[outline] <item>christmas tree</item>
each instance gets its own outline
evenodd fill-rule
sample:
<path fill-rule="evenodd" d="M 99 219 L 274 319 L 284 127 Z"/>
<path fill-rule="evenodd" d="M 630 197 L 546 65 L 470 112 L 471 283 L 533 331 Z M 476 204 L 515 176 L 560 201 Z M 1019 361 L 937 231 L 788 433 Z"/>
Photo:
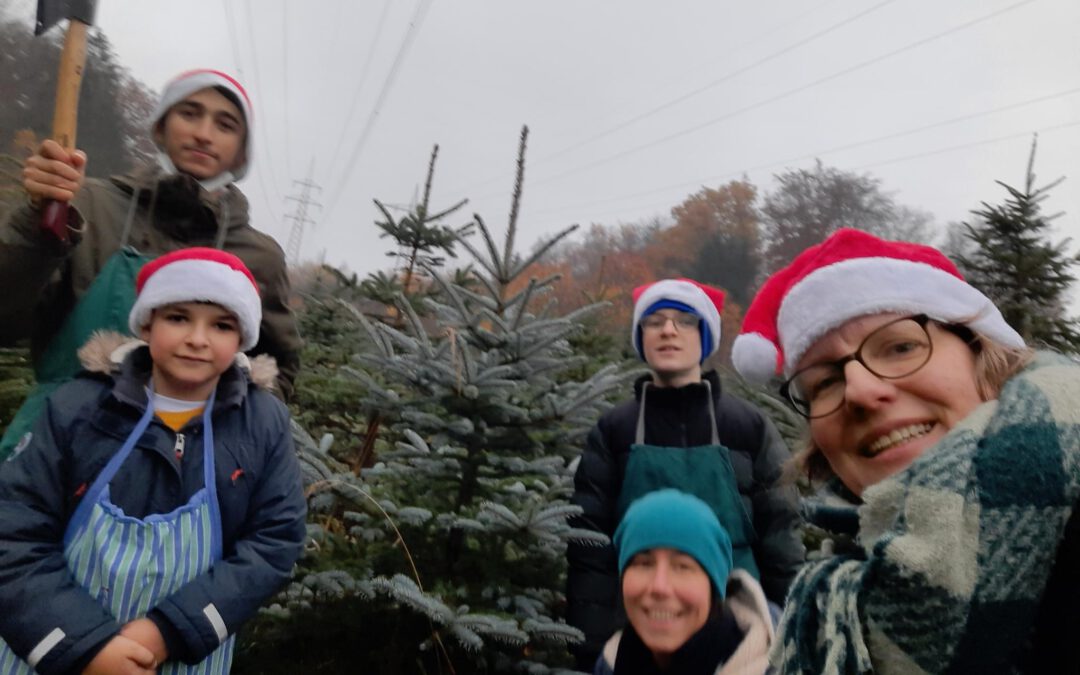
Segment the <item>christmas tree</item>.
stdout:
<path fill-rule="evenodd" d="M 481 242 L 457 239 L 471 255 L 475 271 L 466 277 L 425 268 L 438 292 L 424 300 L 431 317 L 423 320 L 402 293 L 397 296 L 401 322 L 377 322 L 355 312 L 374 348 L 356 355 L 353 375 L 366 386 L 360 406 L 381 412 L 385 424 L 377 464 L 356 474 L 329 459 L 326 443 L 301 438 L 311 501 L 313 550 L 303 562 L 304 570 L 270 613 L 333 617 L 345 605 L 367 622 L 355 624 L 356 636 L 374 632 L 385 636 L 379 672 L 554 672 L 568 660 L 565 647 L 583 636 L 561 620 L 567 541 L 605 544 L 602 534 L 570 528 L 566 519 L 580 510 L 568 502 L 584 435 L 606 406 L 605 396 L 632 376 L 611 364 L 577 380 L 566 373 L 587 372 L 570 342 L 596 304 L 562 316 L 544 295 L 556 278 L 526 279 L 523 271 L 574 227 L 555 234 L 525 255 L 517 254 L 515 243 L 523 180 L 527 127 L 521 135 L 510 217 L 501 246 L 480 216 L 474 217 Z M 360 668 L 356 660 L 338 667 Z"/>
<path fill-rule="evenodd" d="M 388 305 L 396 304 L 396 298 L 401 293 L 414 311 L 422 313 L 424 309 L 423 300 L 434 290 L 425 275 L 426 271 L 441 268 L 448 257 L 456 258 L 456 243 L 472 232 L 474 225 L 471 221 L 456 228 L 442 224 L 442 221 L 466 205 L 468 200 L 464 199 L 446 209 L 433 212 L 430 203 L 434 173 L 439 147 L 435 144 L 430 159 L 422 197 L 419 202 L 412 204 L 401 218 L 395 218 L 391 207 L 375 198 L 374 202 L 384 218 L 375 225 L 382 231 L 379 238 L 392 238 L 397 246 L 386 254 L 400 261 L 400 267 L 395 275 L 388 275 L 383 272 L 374 272 L 361 285 L 361 290 L 369 297 Z"/>
<path fill-rule="evenodd" d="M 1077 329 L 1078 319 L 1066 316 L 1067 294 L 1076 278 L 1070 270 L 1078 261 L 1077 255 L 1068 253 L 1069 239 L 1050 242 L 1052 216 L 1043 216 L 1040 206 L 1051 190 L 1062 182 L 1062 177 L 1042 187 L 1035 188 L 1034 161 L 1038 139 L 1032 141 L 1024 188 L 1018 189 L 998 180 L 1010 195 L 1002 205 L 983 204 L 981 209 L 973 211 L 976 221 L 965 224 L 967 235 L 975 245 L 969 254 L 959 256 L 958 263 L 968 280 L 994 301 L 1008 323 L 1020 333 L 1029 344 L 1071 353 L 1080 353 L 1080 333 Z"/>

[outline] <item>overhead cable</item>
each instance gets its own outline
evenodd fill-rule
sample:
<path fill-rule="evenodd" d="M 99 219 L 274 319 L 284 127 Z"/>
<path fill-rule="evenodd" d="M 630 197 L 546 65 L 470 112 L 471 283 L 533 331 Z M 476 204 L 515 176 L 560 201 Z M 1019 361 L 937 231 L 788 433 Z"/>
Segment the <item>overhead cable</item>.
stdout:
<path fill-rule="evenodd" d="M 776 168 L 807 159 L 815 158 L 903 137 L 946 126 L 1065 97 L 1080 94 L 1080 87 L 1075 87 L 1067 90 L 1034 98 L 987 110 L 971 113 L 908 129 L 828 148 L 806 153 L 783 160 L 764 163 L 734 171 L 724 175 L 685 181 L 660 187 L 637 191 L 619 196 L 537 211 L 534 215 L 547 215 L 609 203 L 616 203 L 648 195 L 662 193 L 677 189 L 704 185 L 728 180 L 750 172 Z"/>
<path fill-rule="evenodd" d="M 328 165 L 331 175 L 336 166 L 342 148 L 345 144 L 343 140 L 351 125 L 357 109 L 360 96 L 368 77 L 376 48 L 379 42 L 392 0 L 384 0 L 383 6 L 375 26 L 374 34 L 369 42 L 369 46 L 366 57 L 361 69 L 341 131 L 334 139 L 334 148 L 332 158 Z"/>
<path fill-rule="evenodd" d="M 923 152 L 889 158 L 849 168 L 853 171 L 860 171 L 870 168 L 928 157 L 971 148 L 995 144 L 1020 138 L 1027 138 L 1036 133 L 1040 134 L 1049 133 L 1075 127 L 1080 127 L 1080 119 L 1032 130 L 1028 130 L 999 137 L 933 149 Z M 644 211 L 662 209 L 666 210 L 671 208 L 671 202 L 661 204 L 657 203 L 652 206 L 629 207 L 615 211 L 605 211 L 603 215 L 586 218 L 579 218 L 554 220 L 537 227 L 545 231 L 559 227 L 563 227 L 569 222 L 577 222 L 584 221 L 597 222 L 604 219 L 611 219 L 626 214 L 640 214 Z"/>
<path fill-rule="evenodd" d="M 377 118 L 396 79 L 400 68 L 421 26 L 431 4 L 431 0 L 419 0 L 416 10 L 389 71 L 385 79 L 359 138 L 350 150 L 345 168 L 340 174 L 339 179 L 332 192 L 332 200 L 325 213 L 327 220 L 332 213 L 358 160 L 362 156 L 362 152 Z"/>
<path fill-rule="evenodd" d="M 649 142 L 532 182 L 533 187 L 565 178 L 665 143 L 715 125 L 746 113 L 785 99 L 831 81 L 877 64 L 899 55 L 913 50 L 1007 13 L 1037 0 L 1020 0 L 1020 1 L 906 45 L 840 70 L 812 81 L 742 107 L 701 123 L 664 136 Z"/>

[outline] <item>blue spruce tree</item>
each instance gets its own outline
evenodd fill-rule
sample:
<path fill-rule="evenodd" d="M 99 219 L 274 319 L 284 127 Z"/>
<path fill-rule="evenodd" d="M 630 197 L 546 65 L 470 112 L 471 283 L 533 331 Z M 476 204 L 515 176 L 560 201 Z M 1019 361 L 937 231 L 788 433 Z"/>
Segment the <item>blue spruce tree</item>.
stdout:
<path fill-rule="evenodd" d="M 310 609 L 352 597 L 368 602 L 367 621 L 396 621 L 395 650 L 411 654 L 407 672 L 556 672 L 566 660 L 566 645 L 582 639 L 580 632 L 561 621 L 567 541 L 606 543 L 601 534 L 570 528 L 566 519 L 579 509 L 569 504 L 573 474 L 584 436 L 606 405 L 605 396 L 633 376 L 614 365 L 601 368 L 581 382 L 572 377 L 586 357 L 575 353 L 569 339 L 582 328 L 580 322 L 597 304 L 563 315 L 544 296 L 555 278 L 527 279 L 526 269 L 574 227 L 561 231 L 522 256 L 515 247 L 528 128 L 521 135 L 511 211 L 501 246 L 480 216 L 474 216 L 481 242 L 457 239 L 472 258 L 472 275 L 450 277 L 436 269 L 425 269 L 439 291 L 427 298 L 424 318 L 401 293 L 395 303 L 403 320 L 390 325 L 354 313 L 375 349 L 356 355 L 351 375 L 363 383 L 367 394 L 357 403 L 384 416 L 382 438 L 375 465 L 356 473 L 334 462 L 327 452 L 328 440 L 318 444 L 300 434 L 311 502 L 313 551 L 304 562 L 305 569 L 271 613 Z"/>

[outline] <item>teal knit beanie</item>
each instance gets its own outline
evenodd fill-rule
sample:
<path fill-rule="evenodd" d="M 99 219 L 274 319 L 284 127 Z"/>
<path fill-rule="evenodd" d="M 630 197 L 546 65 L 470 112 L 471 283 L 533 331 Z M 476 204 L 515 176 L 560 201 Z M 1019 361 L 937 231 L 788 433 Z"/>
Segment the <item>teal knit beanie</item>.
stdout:
<path fill-rule="evenodd" d="M 618 557 L 618 570 L 621 577 L 627 565 L 635 554 L 654 548 L 671 548 L 692 556 L 708 575 L 718 597 L 723 598 L 732 566 L 733 556 L 730 538 L 711 508 L 698 498 L 675 489 L 664 489 L 649 493 L 632 502 L 615 532 L 614 541 Z"/>

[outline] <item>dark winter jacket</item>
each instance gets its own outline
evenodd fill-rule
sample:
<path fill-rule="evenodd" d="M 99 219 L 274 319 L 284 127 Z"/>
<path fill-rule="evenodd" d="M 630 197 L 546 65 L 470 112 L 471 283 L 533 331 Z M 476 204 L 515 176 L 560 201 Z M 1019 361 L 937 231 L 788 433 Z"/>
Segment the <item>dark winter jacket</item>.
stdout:
<path fill-rule="evenodd" d="M 1071 516 L 1065 527 L 1064 536 L 1059 546 L 1053 568 L 1037 615 L 1029 660 L 1024 670 L 1031 673 L 1080 673 L 1080 648 L 1077 644 L 1077 639 L 1080 635 L 1080 500 L 1073 507 Z"/>
<path fill-rule="evenodd" d="M 731 462 L 742 499 L 757 534 L 753 549 L 766 597 L 780 605 L 804 557 L 795 487 L 781 483 L 782 468 L 791 455 L 772 423 L 755 406 L 723 392 L 721 382 L 713 371 L 702 376 L 709 381 L 714 401 L 720 443 L 730 450 Z M 613 535 L 617 523 L 616 507 L 631 447 L 634 442 L 642 385 L 650 379 L 647 375 L 635 383 L 636 399 L 619 404 L 604 414 L 591 432 L 576 474 L 573 502 L 583 508 L 584 513 L 571 521 L 573 525 Z M 601 547 L 571 544 L 568 550 L 569 567 L 567 593 L 569 622 L 586 633 L 586 643 L 578 649 L 579 667 L 591 667 L 603 643 L 616 627 L 620 605 L 616 557 L 611 545 Z M 703 383 L 676 388 L 649 387 L 646 403 L 644 443 L 663 446 L 686 447 L 710 444 L 711 424 L 705 405 L 707 390 Z"/>
<path fill-rule="evenodd" d="M 137 195 L 139 207 L 135 212 L 128 244 L 149 257 L 192 246 L 219 247 L 240 257 L 256 278 L 263 304 L 260 339 L 251 354 L 270 354 L 279 367 L 278 387 L 287 398 L 299 366 L 300 339 L 293 314 L 288 306 L 289 285 L 283 251 L 271 237 L 250 227 L 248 201 L 235 185 L 225 187 L 220 200 L 212 196 L 186 175 L 163 178 L 156 167 L 147 167 L 133 174 L 104 180 L 88 179 L 73 202 L 70 243 L 62 244 L 39 227 L 40 213 L 24 204 L 0 220 L 0 289 L 0 345 L 30 336 L 35 359 L 41 354 L 112 254 L 118 250 L 133 197 Z M 219 246 L 219 235 L 224 235 L 224 242 Z"/>
<path fill-rule="evenodd" d="M 128 354 L 117 373 L 85 373 L 53 392 L 26 448 L 0 467 L 0 635 L 23 658 L 58 626 L 66 636 L 36 667 L 41 674 L 78 672 L 122 626 L 71 577 L 63 555 L 63 534 L 83 492 L 121 445 L 145 411 L 150 363 L 148 349 L 141 347 Z M 250 381 L 247 373 L 234 365 L 220 378 L 213 411 L 217 487 L 223 530 L 223 560 L 154 607 L 148 616 L 160 628 L 171 658 L 197 663 L 219 646 L 219 638 L 202 609 L 213 603 L 231 635 L 288 579 L 304 542 L 306 506 L 297 462 L 290 435 L 287 408 L 276 398 Z M 128 515 L 140 518 L 152 513 L 168 513 L 186 503 L 203 485 L 201 415 L 182 428 L 188 450 L 179 461 L 174 451 L 178 435 L 155 418 L 110 485 L 111 500 Z M 85 350 L 79 352 L 100 367 L 108 360 Z"/>

